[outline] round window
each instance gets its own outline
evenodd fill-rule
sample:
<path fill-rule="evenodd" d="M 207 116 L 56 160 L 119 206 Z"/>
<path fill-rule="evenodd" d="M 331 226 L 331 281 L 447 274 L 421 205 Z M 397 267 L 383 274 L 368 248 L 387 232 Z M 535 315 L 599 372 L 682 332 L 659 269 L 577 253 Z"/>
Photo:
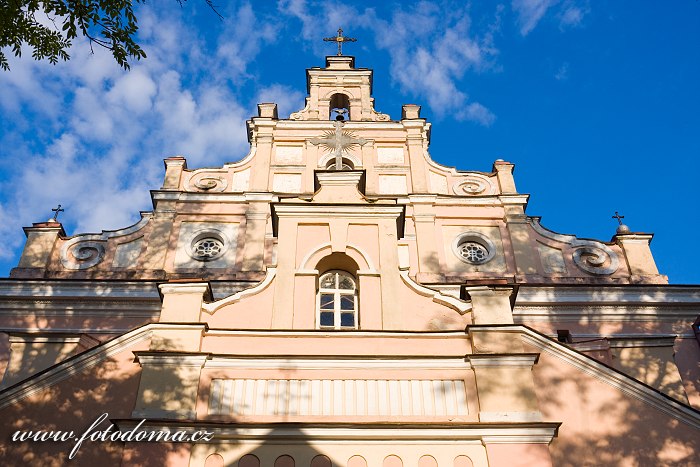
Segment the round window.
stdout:
<path fill-rule="evenodd" d="M 201 232 L 193 237 L 187 246 L 187 252 L 195 260 L 204 262 L 217 260 L 225 254 L 228 247 L 228 242 L 222 232 L 213 229 Z"/>
<path fill-rule="evenodd" d="M 453 251 L 459 259 L 467 263 L 477 265 L 485 263 L 492 259 L 495 255 L 495 246 L 489 238 L 479 233 L 473 232 L 467 232 L 458 236 L 453 243 Z"/>
<path fill-rule="evenodd" d="M 205 261 L 214 259 L 220 255 L 223 249 L 223 243 L 218 239 L 211 237 L 207 237 L 196 241 L 193 247 L 193 253 L 196 258 Z"/>

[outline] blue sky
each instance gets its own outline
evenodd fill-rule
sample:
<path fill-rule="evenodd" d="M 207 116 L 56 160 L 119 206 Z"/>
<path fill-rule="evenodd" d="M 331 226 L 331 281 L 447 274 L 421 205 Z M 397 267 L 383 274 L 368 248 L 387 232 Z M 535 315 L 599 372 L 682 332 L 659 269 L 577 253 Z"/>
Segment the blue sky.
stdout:
<path fill-rule="evenodd" d="M 360 67 L 373 68 L 376 109 L 399 119 L 403 103 L 417 103 L 433 124 L 431 154 L 437 162 L 466 170 L 489 171 L 495 158 L 515 162 L 518 191 L 531 194 L 528 214 L 540 216 L 547 229 L 609 241 L 617 224 L 611 217 L 618 209 L 632 230 L 656 233 L 651 247 L 661 272 L 678 284 L 700 282 L 696 183 L 700 169 L 700 1 L 651 2 L 647 1 L 517 0 L 510 2 L 318 2 L 291 0 L 276 2 L 225 2 L 222 22 L 198 0 L 190 0 L 181 8 L 174 2 L 153 2 L 138 8 L 139 40 L 149 57 L 122 71 L 105 51 L 96 48 L 93 55 L 84 40 L 73 43 L 71 61 L 54 66 L 27 58 L 10 60 L 12 71 L 0 73 L 0 276 L 6 276 L 17 261 L 25 238 L 20 227 L 49 218 L 56 203 L 64 204 L 63 223 L 69 235 L 124 227 L 138 220 L 138 211 L 151 209 L 149 190 L 161 187 L 164 157 L 186 155 L 189 167 L 214 166 L 240 159 L 247 151 L 244 121 L 254 114 L 257 102 L 278 102 L 283 117 L 303 107 L 306 67 L 323 66 L 323 56 L 335 54 L 334 45 L 321 42 L 340 26 L 359 42 L 345 46 Z"/>

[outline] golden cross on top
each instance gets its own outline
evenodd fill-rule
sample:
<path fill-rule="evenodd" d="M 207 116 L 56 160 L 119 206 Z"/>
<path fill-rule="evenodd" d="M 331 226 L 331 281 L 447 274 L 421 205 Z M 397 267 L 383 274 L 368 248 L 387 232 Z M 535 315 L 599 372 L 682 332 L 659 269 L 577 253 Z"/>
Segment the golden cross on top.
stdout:
<path fill-rule="evenodd" d="M 338 51 L 337 55 L 342 57 L 342 44 L 345 42 L 356 42 L 357 40 L 356 38 L 352 38 L 343 36 L 343 31 L 340 27 L 337 32 L 337 37 L 325 38 L 324 37 L 323 41 L 330 42 L 337 42 Z"/>

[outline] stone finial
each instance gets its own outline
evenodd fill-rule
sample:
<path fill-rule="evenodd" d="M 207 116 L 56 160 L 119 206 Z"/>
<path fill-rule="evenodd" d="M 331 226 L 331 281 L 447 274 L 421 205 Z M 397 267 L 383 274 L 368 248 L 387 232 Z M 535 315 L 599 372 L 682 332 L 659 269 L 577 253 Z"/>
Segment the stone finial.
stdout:
<path fill-rule="evenodd" d="M 402 108 L 402 119 L 416 119 L 420 118 L 420 114 L 421 106 L 413 104 L 405 104 Z"/>
<path fill-rule="evenodd" d="M 616 231 L 617 234 L 626 234 L 630 233 L 630 228 L 626 225 L 622 223 L 622 218 L 623 220 L 625 216 L 621 216 L 618 211 L 616 211 L 614 216 L 611 217 L 616 219 L 618 219 L 617 220 L 619 224 Z"/>
<path fill-rule="evenodd" d="M 162 189 L 179 189 L 183 171 L 187 169 L 186 159 L 181 156 L 172 156 L 164 159 L 165 171 L 164 183 L 163 184 Z"/>
<path fill-rule="evenodd" d="M 259 103 L 258 106 L 258 117 L 277 119 L 278 115 L 277 104 L 275 103 Z"/>

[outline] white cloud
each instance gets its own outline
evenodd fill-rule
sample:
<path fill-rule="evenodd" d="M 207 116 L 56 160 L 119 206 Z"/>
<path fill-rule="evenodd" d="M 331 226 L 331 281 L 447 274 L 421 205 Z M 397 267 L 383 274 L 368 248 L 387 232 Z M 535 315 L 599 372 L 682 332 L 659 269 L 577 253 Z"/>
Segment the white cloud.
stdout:
<path fill-rule="evenodd" d="M 566 0 L 563 4 L 558 16 L 560 29 L 564 29 L 567 27 L 575 27 L 581 25 L 585 16 L 590 12 L 590 7 L 587 1 L 583 1 L 578 4 L 573 0 Z"/>
<path fill-rule="evenodd" d="M 511 6 L 516 15 L 516 24 L 518 25 L 521 35 L 525 36 L 531 32 L 539 23 L 544 18 L 548 11 L 554 11 L 561 30 L 567 27 L 579 26 L 590 9 L 587 0 L 512 0 Z"/>
<path fill-rule="evenodd" d="M 157 89 L 156 85 L 152 78 L 141 67 L 130 73 L 124 75 L 117 80 L 112 88 L 107 94 L 106 99 L 112 105 L 116 105 L 123 104 L 125 110 L 133 114 L 138 115 L 150 110 L 152 105 L 152 101 Z"/>
<path fill-rule="evenodd" d="M 304 102 L 305 95 L 301 92 L 290 87 L 278 84 L 274 84 L 260 89 L 254 100 L 254 104 L 261 103 L 274 103 L 278 104 L 278 114 L 280 118 L 288 118 L 290 113 L 301 110 L 304 106 Z"/>
<path fill-rule="evenodd" d="M 300 19 L 302 26 L 302 37 L 310 40 L 325 36 L 338 24 L 353 24 L 354 30 L 365 30 L 373 34 L 376 46 L 389 54 L 391 60 L 390 69 L 392 79 L 406 92 L 422 100 L 427 100 L 428 104 L 437 117 L 448 115 L 486 125 L 492 124 L 496 116 L 484 105 L 471 100 L 460 82 L 467 71 L 481 72 L 493 68 L 498 51 L 493 44 L 493 34 L 498 28 L 501 8 L 496 8 L 492 23 L 482 32 L 477 32 L 471 23 L 468 7 L 446 11 L 447 6 L 424 2 L 396 7 L 389 19 L 379 18 L 374 9 L 368 8 L 361 11 L 344 4 L 315 4 L 311 7 L 303 0 L 284 0 L 278 3 L 281 13 Z M 317 41 L 312 42 L 315 53 L 330 54 L 329 46 Z"/>
<path fill-rule="evenodd" d="M 524 36 L 526 35 L 534 29 L 550 7 L 558 3 L 558 0 L 512 0 L 512 7 L 518 16 L 516 21 L 520 29 L 520 33 Z"/>
<path fill-rule="evenodd" d="M 492 112 L 482 105 L 478 103 L 469 103 L 465 109 L 467 118 L 474 121 L 478 122 L 485 126 L 489 126 L 495 121 L 496 117 Z"/>
<path fill-rule="evenodd" d="M 565 62 L 558 68 L 554 76 L 556 80 L 562 81 L 568 79 L 569 73 L 569 64 Z"/>
<path fill-rule="evenodd" d="M 148 55 L 147 59 L 134 62 L 129 72 L 120 69 L 108 51 L 96 47 L 92 55 L 85 40 L 76 40 L 70 52 L 72 60 L 56 65 L 34 61 L 26 54 L 20 61 L 11 57 L 12 72 L 0 74 L 0 120 L 15 122 L 0 129 L 0 160 L 4 167 L 17 166 L 16 170 L 0 188 L 0 230 L 0 258 L 12 256 L 24 240 L 20 226 L 46 220 L 57 202 L 67 208 L 61 219 L 71 232 L 91 232 L 128 226 L 139 219 L 138 209 L 150 209 L 149 189 L 157 188 L 162 182 L 162 158 L 177 154 L 185 154 L 191 166 L 216 165 L 239 159 L 247 153 L 245 121 L 249 116 L 249 95 L 237 96 L 228 84 L 232 79 L 243 80 L 248 73 L 247 68 L 265 43 L 274 39 L 275 26 L 257 18 L 249 4 L 244 3 L 234 11 L 230 21 L 223 25 L 213 54 L 207 54 L 204 40 L 186 22 L 186 13 L 178 9 L 152 8 L 148 5 L 139 8 L 140 43 Z M 10 148 L 7 143 L 20 139 L 24 144 Z"/>

